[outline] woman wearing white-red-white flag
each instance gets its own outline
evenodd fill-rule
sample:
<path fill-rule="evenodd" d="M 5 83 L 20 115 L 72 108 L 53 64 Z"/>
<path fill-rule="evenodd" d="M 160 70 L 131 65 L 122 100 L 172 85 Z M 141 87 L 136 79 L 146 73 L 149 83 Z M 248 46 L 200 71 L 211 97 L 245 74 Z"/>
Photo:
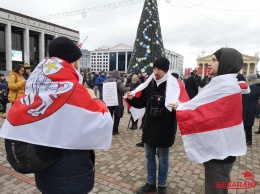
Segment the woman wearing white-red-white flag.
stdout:
<path fill-rule="evenodd" d="M 190 160 L 199 163 L 204 163 L 205 169 L 205 190 L 206 194 L 224 194 L 228 193 L 228 188 L 224 188 L 220 189 L 215 187 L 217 182 L 230 182 L 230 172 L 237 156 L 241 156 L 246 154 L 247 146 L 246 146 L 242 115 L 242 98 L 241 91 L 236 76 L 243 66 L 243 59 L 241 53 L 234 49 L 230 48 L 222 48 L 214 53 L 209 65 L 210 71 L 210 75 L 213 77 L 210 83 L 202 89 L 198 95 L 188 102 L 178 105 L 176 113 L 179 126 L 183 139 L 185 150 Z M 172 103 L 171 107 L 175 107 Z"/>
<path fill-rule="evenodd" d="M 59 157 L 58 161 L 51 166 L 35 174 L 36 186 L 43 193 L 61 193 L 65 194 L 74 193 L 87 193 L 91 191 L 94 185 L 94 154 L 93 149 L 109 149 L 111 143 L 113 122 L 110 114 L 106 106 L 101 100 L 97 99 L 93 91 L 85 88 L 82 84 L 82 77 L 78 71 L 80 60 L 79 60 L 82 55 L 80 50 L 74 42 L 68 38 L 64 37 L 59 37 L 50 42 L 49 47 L 49 58 L 43 60 L 38 65 L 27 80 L 25 94 L 18 99 L 11 108 L 5 121 L 0 131 L 0 137 L 54 148 L 58 148 Z"/>

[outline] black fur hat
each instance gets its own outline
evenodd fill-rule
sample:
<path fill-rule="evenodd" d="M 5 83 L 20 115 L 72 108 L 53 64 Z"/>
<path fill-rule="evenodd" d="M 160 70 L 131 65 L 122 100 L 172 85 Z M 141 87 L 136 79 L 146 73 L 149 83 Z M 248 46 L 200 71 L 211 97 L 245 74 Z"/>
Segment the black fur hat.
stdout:
<path fill-rule="evenodd" d="M 49 45 L 49 57 L 57 57 L 65 60 L 69 62 L 70 63 L 77 61 L 82 55 L 81 51 L 80 50 L 76 44 L 73 41 L 66 37 L 58 37 L 51 41 Z"/>

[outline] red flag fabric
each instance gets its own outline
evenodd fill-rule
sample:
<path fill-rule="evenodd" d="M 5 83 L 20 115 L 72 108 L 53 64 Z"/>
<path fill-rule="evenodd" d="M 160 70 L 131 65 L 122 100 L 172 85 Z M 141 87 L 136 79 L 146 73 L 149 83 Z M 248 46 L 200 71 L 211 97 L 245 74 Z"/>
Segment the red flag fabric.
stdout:
<path fill-rule="evenodd" d="M 86 89 L 81 83 L 79 77 L 81 76 L 79 72 L 74 69 L 70 63 L 57 58 L 50 58 L 42 61 L 35 69 L 27 80 L 25 94 L 18 99 L 11 108 L 5 121 L 0 131 L 0 137 L 46 146 L 69 149 L 107 149 L 111 146 L 113 121 L 109 112 L 105 104 L 99 100 L 93 100 Z"/>

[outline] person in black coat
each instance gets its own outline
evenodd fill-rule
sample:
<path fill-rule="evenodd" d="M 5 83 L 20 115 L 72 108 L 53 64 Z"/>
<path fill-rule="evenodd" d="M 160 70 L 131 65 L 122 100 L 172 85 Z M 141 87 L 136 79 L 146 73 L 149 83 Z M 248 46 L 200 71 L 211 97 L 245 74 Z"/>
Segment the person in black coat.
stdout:
<path fill-rule="evenodd" d="M 137 75 L 135 73 L 132 77 L 132 81 L 130 82 L 128 86 L 130 87 L 130 91 L 133 91 L 135 89 L 141 84 L 139 80 Z M 137 124 L 138 122 L 138 118 L 135 122 L 133 119 L 132 114 L 130 118 L 131 119 L 132 125 L 130 128 L 132 130 L 134 130 L 138 128 Z"/>
<path fill-rule="evenodd" d="M 249 97 L 247 110 L 246 119 L 244 123 L 244 125 L 246 133 L 246 137 L 247 145 L 252 145 L 252 128 L 254 124 L 255 116 L 257 108 L 258 99 L 260 98 L 260 79 L 257 79 L 257 75 L 255 74 L 249 74 L 247 77 L 248 82 L 251 92 L 249 93 Z"/>
<path fill-rule="evenodd" d="M 167 177 L 169 165 L 169 149 L 173 144 L 175 139 L 176 129 L 176 112 L 174 109 L 171 113 L 165 106 L 166 88 L 167 72 L 169 69 L 169 60 L 164 57 L 160 57 L 155 61 L 153 66 L 154 78 L 148 85 L 141 93 L 140 97 L 133 97 L 133 94 L 130 92 L 127 93 L 128 103 L 132 106 L 136 108 L 146 108 L 145 115 L 142 138 L 142 142 L 144 142 L 147 166 L 147 172 L 148 174 L 146 184 L 142 187 L 137 190 L 137 194 L 153 192 L 157 191 L 156 186 L 156 150 L 158 150 L 159 165 L 158 178 L 158 193 L 166 193 L 166 187 Z"/>
<path fill-rule="evenodd" d="M 7 94 L 8 88 L 8 83 L 5 78 L 5 75 L 2 73 L 0 73 L 0 102 L 2 105 L 3 109 L 1 110 L 0 111 L 0 115 L 2 118 L 6 118 L 6 114 L 7 104 L 9 102 L 8 99 L 8 92 Z"/>
<path fill-rule="evenodd" d="M 190 99 L 194 98 L 198 93 L 198 83 L 194 76 L 196 75 L 194 74 L 196 73 L 192 72 L 189 74 L 191 75 L 185 82 L 185 88 L 187 92 Z"/>

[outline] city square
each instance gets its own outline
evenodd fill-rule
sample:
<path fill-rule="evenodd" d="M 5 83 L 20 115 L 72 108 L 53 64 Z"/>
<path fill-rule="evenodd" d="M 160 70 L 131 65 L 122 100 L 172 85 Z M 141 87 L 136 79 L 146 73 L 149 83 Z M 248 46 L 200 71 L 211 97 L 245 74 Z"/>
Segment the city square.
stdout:
<path fill-rule="evenodd" d="M 127 129 L 130 115 L 125 111 L 123 117 L 120 122 L 119 130 L 120 134 L 113 137 L 111 148 L 106 151 L 96 151 L 96 163 L 95 184 L 91 194 L 104 194 L 108 193 L 115 194 L 131 194 L 146 182 L 146 170 L 144 149 L 135 146 L 135 144 L 139 142 L 141 137 L 141 129 L 133 130 Z M 169 161 L 170 165 L 168 176 L 167 185 L 168 193 L 173 194 L 204 194 L 204 169 L 203 165 L 190 162 L 185 153 L 182 140 L 182 139 L 178 130 L 176 140 L 170 151 L 170 157 Z M 10 166 L 6 159 L 4 144 L 4 140 L 1 138 L 0 147 L 0 193 L 7 194 L 41 194 L 35 186 L 35 182 L 32 174 L 25 175 L 15 172 Z M 231 172 L 231 182 L 246 182 L 246 180 L 242 173 L 248 171 L 252 173 L 256 182 L 259 184 L 260 180 L 260 163 L 259 159 L 260 155 L 260 135 L 253 133 L 253 145 L 248 147 L 246 156 L 238 157 Z M 234 194 L 241 194 L 260 193 L 260 188 L 258 184 L 256 187 L 248 189 L 235 189 L 229 190 L 229 193 Z M 255 132 L 258 128 L 260 119 L 256 119 L 254 128 Z M 4 119 L 0 118 L 1 123 L 2 125 Z M 140 118 L 139 120 L 138 126 L 140 126 Z"/>

